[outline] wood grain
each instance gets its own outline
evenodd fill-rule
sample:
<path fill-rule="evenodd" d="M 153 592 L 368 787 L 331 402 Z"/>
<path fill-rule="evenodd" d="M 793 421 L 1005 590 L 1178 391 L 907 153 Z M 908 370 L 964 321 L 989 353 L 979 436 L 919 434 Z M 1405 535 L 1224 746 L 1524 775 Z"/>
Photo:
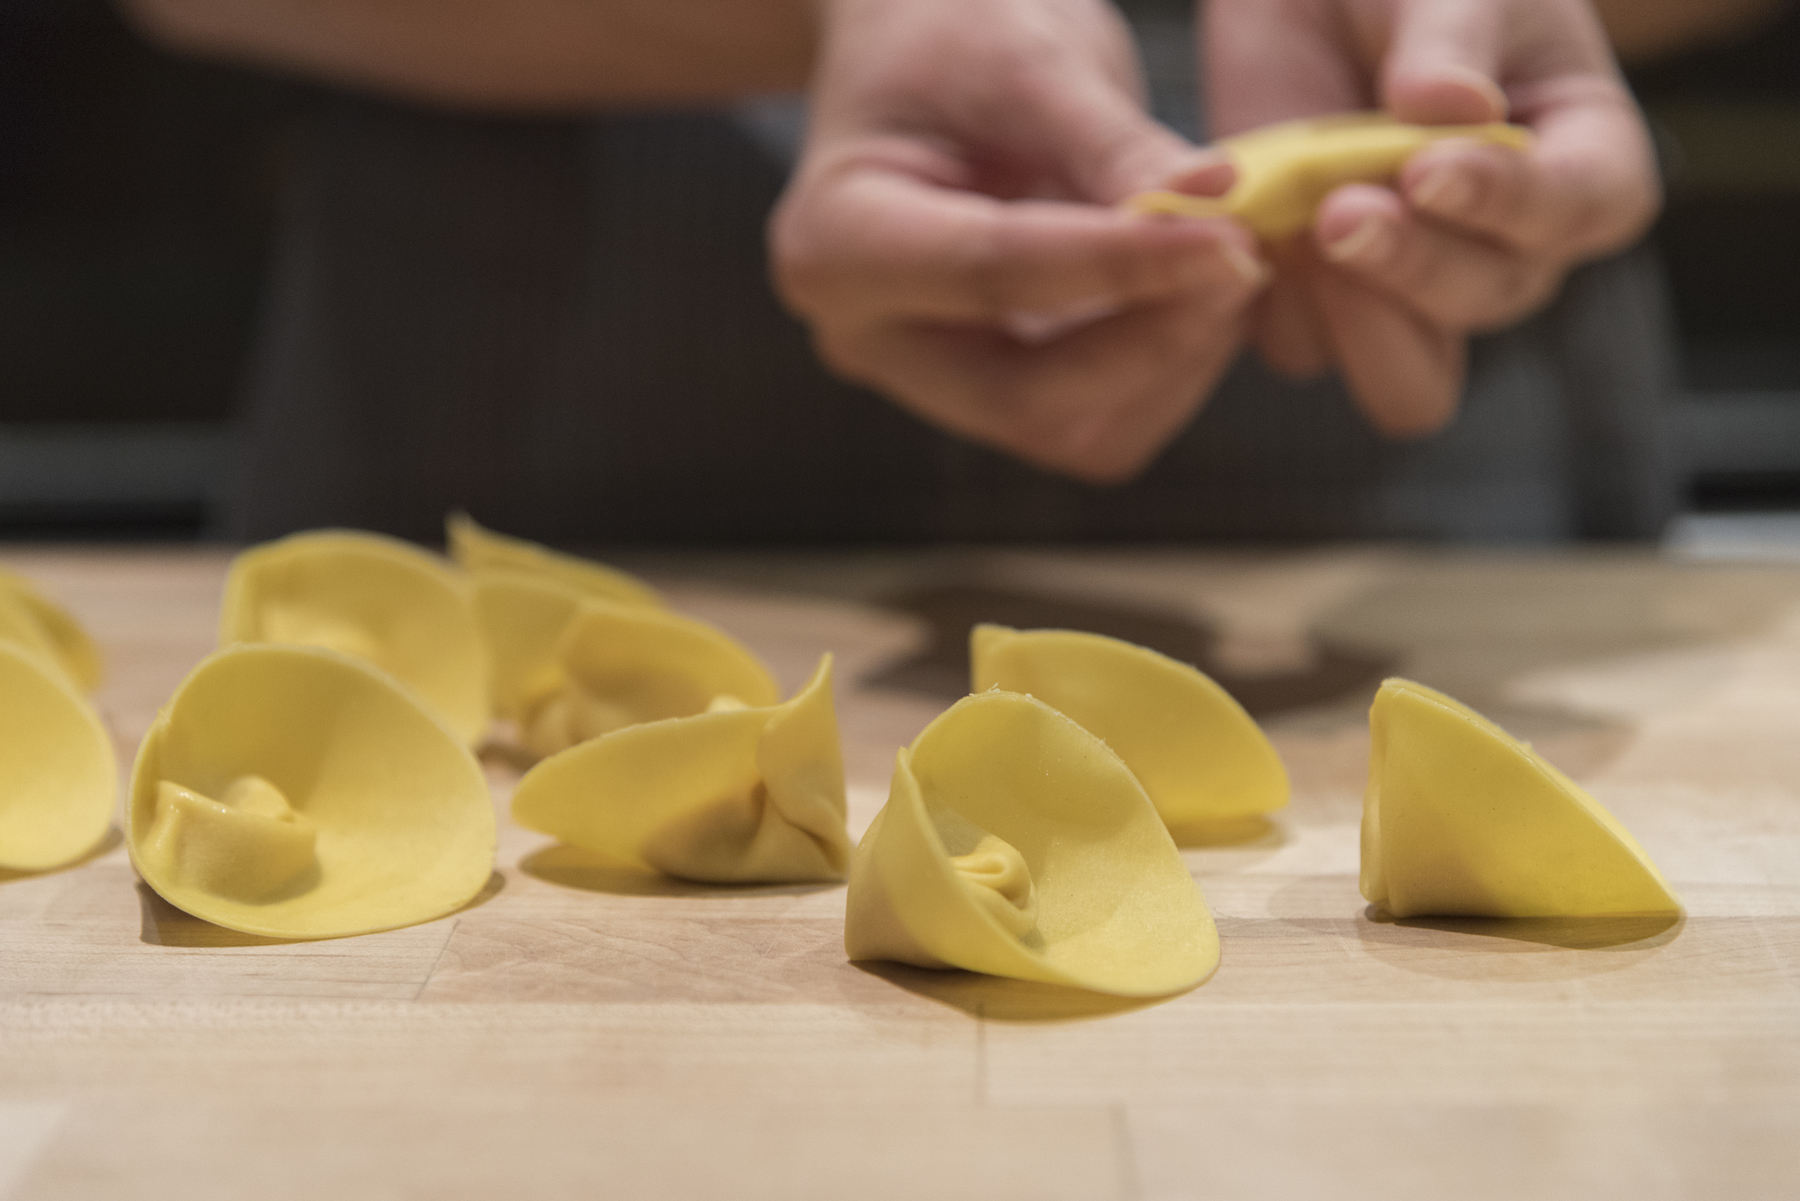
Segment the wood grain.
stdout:
<path fill-rule="evenodd" d="M 841 887 L 713 889 L 619 871 L 503 821 L 495 879 L 473 906 L 427 926 L 325 943 L 284 943 L 229 934 L 175 911 L 138 884 L 116 839 L 83 865 L 0 882 L 0 1197 L 295 1198 L 687 1197 L 1200 1198 L 1785 1198 L 1800 1192 L 1800 571 L 1679 564 L 1641 553 L 1479 554 L 1339 548 L 1307 552 L 952 551 L 847 556 L 649 555 L 635 562 L 679 605 L 743 637 L 791 688 L 834 651 L 856 834 L 883 803 L 894 751 L 939 711 L 935 698 L 860 684 L 918 649 L 929 631 L 882 599 L 947 582 L 1154 608 L 1202 621 L 1235 671 L 1301 672 L 1322 643 L 1365 648 L 1494 715 L 1583 782 L 1635 832 L 1688 903 L 1680 923 L 1385 921 L 1355 889 L 1367 691 L 1336 696 L 1268 723 L 1295 782 L 1294 803 L 1274 820 L 1184 851 L 1220 921 L 1224 964 L 1201 989 L 1160 1003 L 1129 1003 L 1005 981 L 843 961 Z M 100 702 L 126 763 L 157 708 L 211 644 L 223 551 L 0 549 L 0 564 L 28 574 L 81 615 L 108 655 Z M 501 814 L 515 774 L 496 759 L 487 765 Z"/>

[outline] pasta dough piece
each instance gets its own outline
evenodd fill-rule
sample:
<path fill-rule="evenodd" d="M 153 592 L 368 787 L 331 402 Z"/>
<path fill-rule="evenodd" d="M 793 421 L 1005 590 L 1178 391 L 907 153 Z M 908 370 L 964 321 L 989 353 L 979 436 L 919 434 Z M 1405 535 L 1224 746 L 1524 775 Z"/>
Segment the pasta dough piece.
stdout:
<path fill-rule="evenodd" d="M 1363 812 L 1361 890 L 1367 900 L 1396 917 L 1427 915 L 1530 917 L 1679 913 L 1680 902 L 1637 842 L 1605 808 L 1530 748 L 1456 701 L 1409 680 L 1391 679 L 1382 684 L 1371 710 L 1370 772 Z"/>
<path fill-rule="evenodd" d="M 322 647 L 369 660 L 415 691 L 467 742 L 477 742 L 487 729 L 491 713 L 486 652 L 476 622 L 470 582 L 442 559 L 396 539 L 355 531 L 320 531 L 298 534 L 249 549 L 234 559 L 227 579 L 221 613 L 220 643 L 269 642 Z"/>
<path fill-rule="evenodd" d="M 887 959 L 933 968 L 958 968 L 1127 996 L 1160 996 L 1194 987 L 1216 970 L 1220 947 L 1209 908 L 1140 784 L 1123 762 L 1096 737 L 1044 703 L 1020 694 L 993 690 L 966 697 L 933 721 L 897 759 L 889 800 L 851 857 L 845 947 L 852 960 Z"/>
<path fill-rule="evenodd" d="M 831 688 L 831 659 L 827 654 L 808 683 L 787 703 L 751 706 L 723 697 L 702 713 L 625 727 L 551 756 L 526 774 L 513 794 L 513 814 L 518 823 L 618 861 L 693 880 L 718 883 L 829 881 L 842 879 L 849 854 L 843 768 Z"/>
<path fill-rule="evenodd" d="M 622 571 L 485 529 L 465 513 L 453 513 L 446 519 L 447 537 L 452 558 L 465 569 L 479 576 L 494 569 L 555 582 L 581 595 L 619 604 L 662 607 L 661 597 L 645 582 Z"/>
<path fill-rule="evenodd" d="M 117 794 L 117 768 L 112 743 L 99 719 L 60 664 L 39 652 L 0 640 L 0 869 L 37 872 L 71 863 L 94 848 L 105 835 L 112 818 Z"/>
<path fill-rule="evenodd" d="M 495 717 L 527 726 L 533 706 L 561 688 L 563 677 L 556 658 L 563 639 L 584 608 L 583 595 L 553 579 L 515 571 L 492 569 L 475 573 L 472 601 L 491 664 L 491 696 Z"/>
<path fill-rule="evenodd" d="M 723 632 L 703 622 L 664 610 L 585 599 L 557 645 L 552 668 L 533 674 L 538 688 L 520 697 L 519 706 L 524 743 L 535 755 L 549 755 L 627 726 L 702 713 L 722 695 L 750 707 L 768 707 L 780 702 L 779 688 L 767 669 L 747 650 Z"/>
<path fill-rule="evenodd" d="M 971 632 L 972 692 L 995 688 L 1034 695 L 1104 741 L 1130 767 L 1167 825 L 1176 826 L 1240 819 L 1277 810 L 1288 802 L 1289 782 L 1281 760 L 1258 726 L 1231 696 L 1198 670 L 1143 647 L 1096 634 L 1061 630 L 1021 631 L 984 623 Z"/>
<path fill-rule="evenodd" d="M 9 641 L 41 652 L 52 658 L 82 693 L 91 693 L 98 685 L 102 675 L 102 664 L 97 648 L 80 624 L 65 610 L 41 594 L 28 579 L 0 569 L 0 641 Z"/>
<path fill-rule="evenodd" d="M 1204 198 L 1167 191 L 1144 192 L 1125 203 L 1136 212 L 1202 216 L 1229 216 L 1240 220 L 1266 242 L 1286 239 L 1310 227 L 1317 207 L 1333 189 L 1350 182 L 1380 182 L 1394 177 L 1411 156 L 1435 140 L 1468 138 L 1525 151 L 1533 144 L 1530 131 L 1511 124 L 1423 126 L 1399 123 L 1383 113 L 1354 113 L 1277 123 L 1220 141 L 1239 174 L 1234 186 L 1221 198 Z"/>
<path fill-rule="evenodd" d="M 489 881 L 495 848 L 495 817 L 485 779 L 460 735 L 388 676 L 362 660 L 319 648 L 265 644 L 232 646 L 205 659 L 181 685 L 145 738 L 135 764 L 127 816 L 127 842 L 133 863 L 148 885 L 174 906 L 222 927 L 269 937 L 326 939 L 430 921 L 465 905 Z"/>

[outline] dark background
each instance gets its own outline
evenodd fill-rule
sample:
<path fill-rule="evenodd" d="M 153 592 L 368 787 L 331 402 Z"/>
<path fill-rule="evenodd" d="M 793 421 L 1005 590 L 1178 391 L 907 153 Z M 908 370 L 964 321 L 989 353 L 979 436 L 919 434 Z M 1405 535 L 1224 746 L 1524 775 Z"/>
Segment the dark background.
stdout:
<path fill-rule="evenodd" d="M 0 0 L 0 538 L 192 538 L 207 529 L 213 484 L 229 465 L 229 424 L 255 330 L 266 261 L 277 228 L 286 149 L 320 95 L 308 85 L 172 57 L 143 43 L 103 4 L 77 0 Z M 1800 508 L 1800 5 L 1743 45 L 1714 48 L 1632 72 L 1632 81 L 1653 120 L 1668 180 L 1669 204 L 1653 235 L 1668 269 L 1680 332 L 1687 392 L 1681 409 L 1690 501 L 1698 509 Z M 1188 33 L 1177 9 L 1147 2 L 1132 6 L 1159 98 L 1179 111 Z"/>

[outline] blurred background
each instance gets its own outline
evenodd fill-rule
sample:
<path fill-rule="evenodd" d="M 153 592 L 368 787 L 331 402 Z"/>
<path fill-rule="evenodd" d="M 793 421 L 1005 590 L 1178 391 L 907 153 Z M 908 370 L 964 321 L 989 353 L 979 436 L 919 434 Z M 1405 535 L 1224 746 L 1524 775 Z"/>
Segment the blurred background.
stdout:
<path fill-rule="evenodd" d="M 213 534 L 222 489 L 232 477 L 234 417 L 251 363 L 292 146 L 329 95 L 322 87 L 178 58 L 145 44 L 106 4 L 84 0 L 0 0 L 0 540 L 190 540 Z M 1670 533 L 1677 542 L 1756 529 L 1800 529 L 1800 7 L 1746 39 L 1632 67 L 1631 79 L 1654 125 L 1666 177 L 1669 204 L 1652 237 L 1671 283 L 1683 376 L 1673 420 L 1688 515 Z M 1125 6 L 1140 36 L 1159 116 L 1187 134 L 1197 133 L 1187 6 L 1146 1 Z M 791 101 L 747 105 L 736 115 L 776 161 L 791 150 L 802 114 Z"/>

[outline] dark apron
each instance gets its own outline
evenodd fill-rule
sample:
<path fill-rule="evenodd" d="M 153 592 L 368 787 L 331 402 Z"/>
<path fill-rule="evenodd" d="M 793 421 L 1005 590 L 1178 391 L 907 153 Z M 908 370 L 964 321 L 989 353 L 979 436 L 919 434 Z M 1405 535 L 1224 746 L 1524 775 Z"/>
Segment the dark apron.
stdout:
<path fill-rule="evenodd" d="M 566 544 L 910 541 L 952 539 L 1312 539 L 1344 536 L 1508 540 L 1654 536 L 1676 501 L 1662 433 L 1673 374 L 1656 265 L 1643 251 L 1578 270 L 1551 308 L 1516 328 L 1476 341 L 1463 413 L 1446 433 L 1416 444 L 1385 443 L 1366 427 L 1334 380 L 1298 387 L 1275 379 L 1245 355 L 1195 420 L 1136 482 L 1103 489 L 1057 479 L 939 432 L 872 393 L 830 378 L 812 358 L 804 329 L 779 309 L 767 285 L 762 226 L 787 167 L 745 121 L 723 114 L 644 115 L 556 121 L 468 118 L 345 96 L 326 103 L 301 142 L 243 428 L 243 470 L 227 534 L 255 540 L 310 526 L 356 526 L 431 541 L 452 506 L 510 533 Z"/>

